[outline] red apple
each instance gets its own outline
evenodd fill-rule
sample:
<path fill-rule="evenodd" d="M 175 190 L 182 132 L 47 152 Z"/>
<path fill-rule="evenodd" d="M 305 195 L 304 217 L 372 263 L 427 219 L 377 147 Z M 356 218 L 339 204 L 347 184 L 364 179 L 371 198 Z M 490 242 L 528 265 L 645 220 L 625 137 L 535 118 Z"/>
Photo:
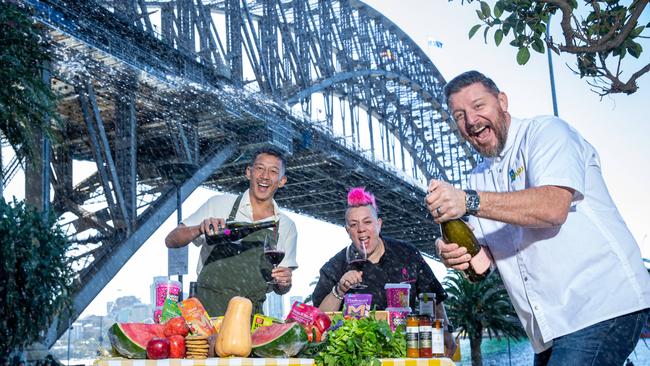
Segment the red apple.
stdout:
<path fill-rule="evenodd" d="M 147 344 L 146 351 L 147 349 L 147 359 L 164 359 L 169 357 L 170 349 L 170 343 L 167 339 L 161 338 L 151 338 Z"/>
<path fill-rule="evenodd" d="M 173 335 L 180 335 L 184 337 L 189 333 L 189 328 L 185 320 L 182 316 L 178 316 L 180 317 L 175 317 L 167 321 L 164 325 L 164 333 L 166 337 Z"/>
<path fill-rule="evenodd" d="M 186 353 L 185 338 L 181 335 L 173 335 L 167 338 L 169 342 L 170 346 L 169 358 L 184 358 Z"/>

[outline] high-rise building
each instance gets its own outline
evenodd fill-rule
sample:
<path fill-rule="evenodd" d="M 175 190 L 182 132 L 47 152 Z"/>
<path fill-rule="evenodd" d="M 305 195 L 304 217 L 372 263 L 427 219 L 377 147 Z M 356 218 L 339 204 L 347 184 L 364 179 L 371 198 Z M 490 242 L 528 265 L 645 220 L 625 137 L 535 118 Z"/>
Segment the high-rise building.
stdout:
<path fill-rule="evenodd" d="M 265 315 L 273 317 L 280 319 L 284 319 L 284 309 L 283 296 L 272 292 L 266 295 L 266 300 L 263 305 L 263 310 Z"/>

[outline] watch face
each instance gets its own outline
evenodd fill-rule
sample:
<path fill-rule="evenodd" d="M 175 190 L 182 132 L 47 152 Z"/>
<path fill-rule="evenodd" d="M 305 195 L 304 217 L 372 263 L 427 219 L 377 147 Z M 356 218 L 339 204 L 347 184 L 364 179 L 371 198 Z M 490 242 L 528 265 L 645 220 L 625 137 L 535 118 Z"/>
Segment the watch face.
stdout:
<path fill-rule="evenodd" d="M 478 211 L 480 204 L 480 199 L 478 195 L 475 191 L 467 190 L 466 193 L 466 209 L 468 214 L 476 214 Z"/>

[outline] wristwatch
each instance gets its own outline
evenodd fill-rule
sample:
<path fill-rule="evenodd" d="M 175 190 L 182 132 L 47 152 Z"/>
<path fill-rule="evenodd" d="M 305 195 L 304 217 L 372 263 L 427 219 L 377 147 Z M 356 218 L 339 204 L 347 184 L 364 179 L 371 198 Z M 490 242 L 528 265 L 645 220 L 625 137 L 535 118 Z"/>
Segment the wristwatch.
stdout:
<path fill-rule="evenodd" d="M 480 198 L 478 194 L 475 190 L 468 190 L 463 190 L 466 194 L 465 202 L 466 206 L 466 213 L 470 215 L 475 215 L 478 213 L 480 206 Z"/>

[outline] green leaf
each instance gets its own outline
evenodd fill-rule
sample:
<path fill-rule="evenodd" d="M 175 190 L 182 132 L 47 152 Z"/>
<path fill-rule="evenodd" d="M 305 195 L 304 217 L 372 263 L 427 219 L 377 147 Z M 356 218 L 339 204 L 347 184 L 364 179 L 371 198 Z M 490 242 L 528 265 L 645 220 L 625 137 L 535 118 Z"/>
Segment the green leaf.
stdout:
<path fill-rule="evenodd" d="M 469 38 L 471 39 L 480 28 L 481 26 L 482 25 L 478 24 L 472 27 L 469 32 Z"/>
<path fill-rule="evenodd" d="M 477 15 L 480 20 L 485 20 L 486 17 L 485 17 L 484 13 L 480 12 L 482 11 L 477 9 L 476 11 Z"/>
<path fill-rule="evenodd" d="M 539 38 L 534 38 L 532 43 L 531 45 L 534 50 L 539 53 L 544 53 L 545 49 L 544 42 Z"/>
<path fill-rule="evenodd" d="M 634 42 L 633 41 L 631 45 L 627 47 L 628 52 L 634 57 L 638 59 L 642 52 L 642 46 L 638 43 Z"/>
<path fill-rule="evenodd" d="M 517 34 L 523 34 L 526 29 L 526 23 L 522 21 L 518 21 L 515 26 L 514 29 Z"/>
<path fill-rule="evenodd" d="M 638 26 L 631 32 L 630 36 L 634 37 L 633 38 L 638 36 L 642 33 L 645 28 L 644 26 Z"/>
<path fill-rule="evenodd" d="M 499 18 L 503 13 L 503 5 L 502 1 L 497 1 L 497 2 L 494 7 L 494 14 L 495 18 Z"/>
<path fill-rule="evenodd" d="M 494 36 L 494 40 L 496 45 L 499 46 L 502 41 L 503 37 L 503 31 L 500 29 L 499 29 L 495 32 Z"/>
<path fill-rule="evenodd" d="M 624 57 L 625 53 L 626 55 L 626 51 L 625 47 L 618 47 L 612 51 L 612 55 L 615 56 L 620 57 Z"/>
<path fill-rule="evenodd" d="M 523 65 L 527 63 L 530 57 L 530 53 L 527 47 L 520 47 L 516 57 L 517 61 L 519 65 Z"/>
<path fill-rule="evenodd" d="M 484 1 L 481 1 L 481 12 L 483 13 L 484 17 L 491 17 L 491 12 L 490 7 L 488 3 Z"/>
<path fill-rule="evenodd" d="M 511 29 L 511 24 L 509 22 L 505 21 L 502 27 L 503 31 L 504 31 L 504 35 L 507 36 L 509 33 Z"/>
<path fill-rule="evenodd" d="M 486 45 L 487 43 L 487 35 L 489 31 L 490 28 L 488 27 L 486 27 L 484 31 L 484 41 Z"/>

